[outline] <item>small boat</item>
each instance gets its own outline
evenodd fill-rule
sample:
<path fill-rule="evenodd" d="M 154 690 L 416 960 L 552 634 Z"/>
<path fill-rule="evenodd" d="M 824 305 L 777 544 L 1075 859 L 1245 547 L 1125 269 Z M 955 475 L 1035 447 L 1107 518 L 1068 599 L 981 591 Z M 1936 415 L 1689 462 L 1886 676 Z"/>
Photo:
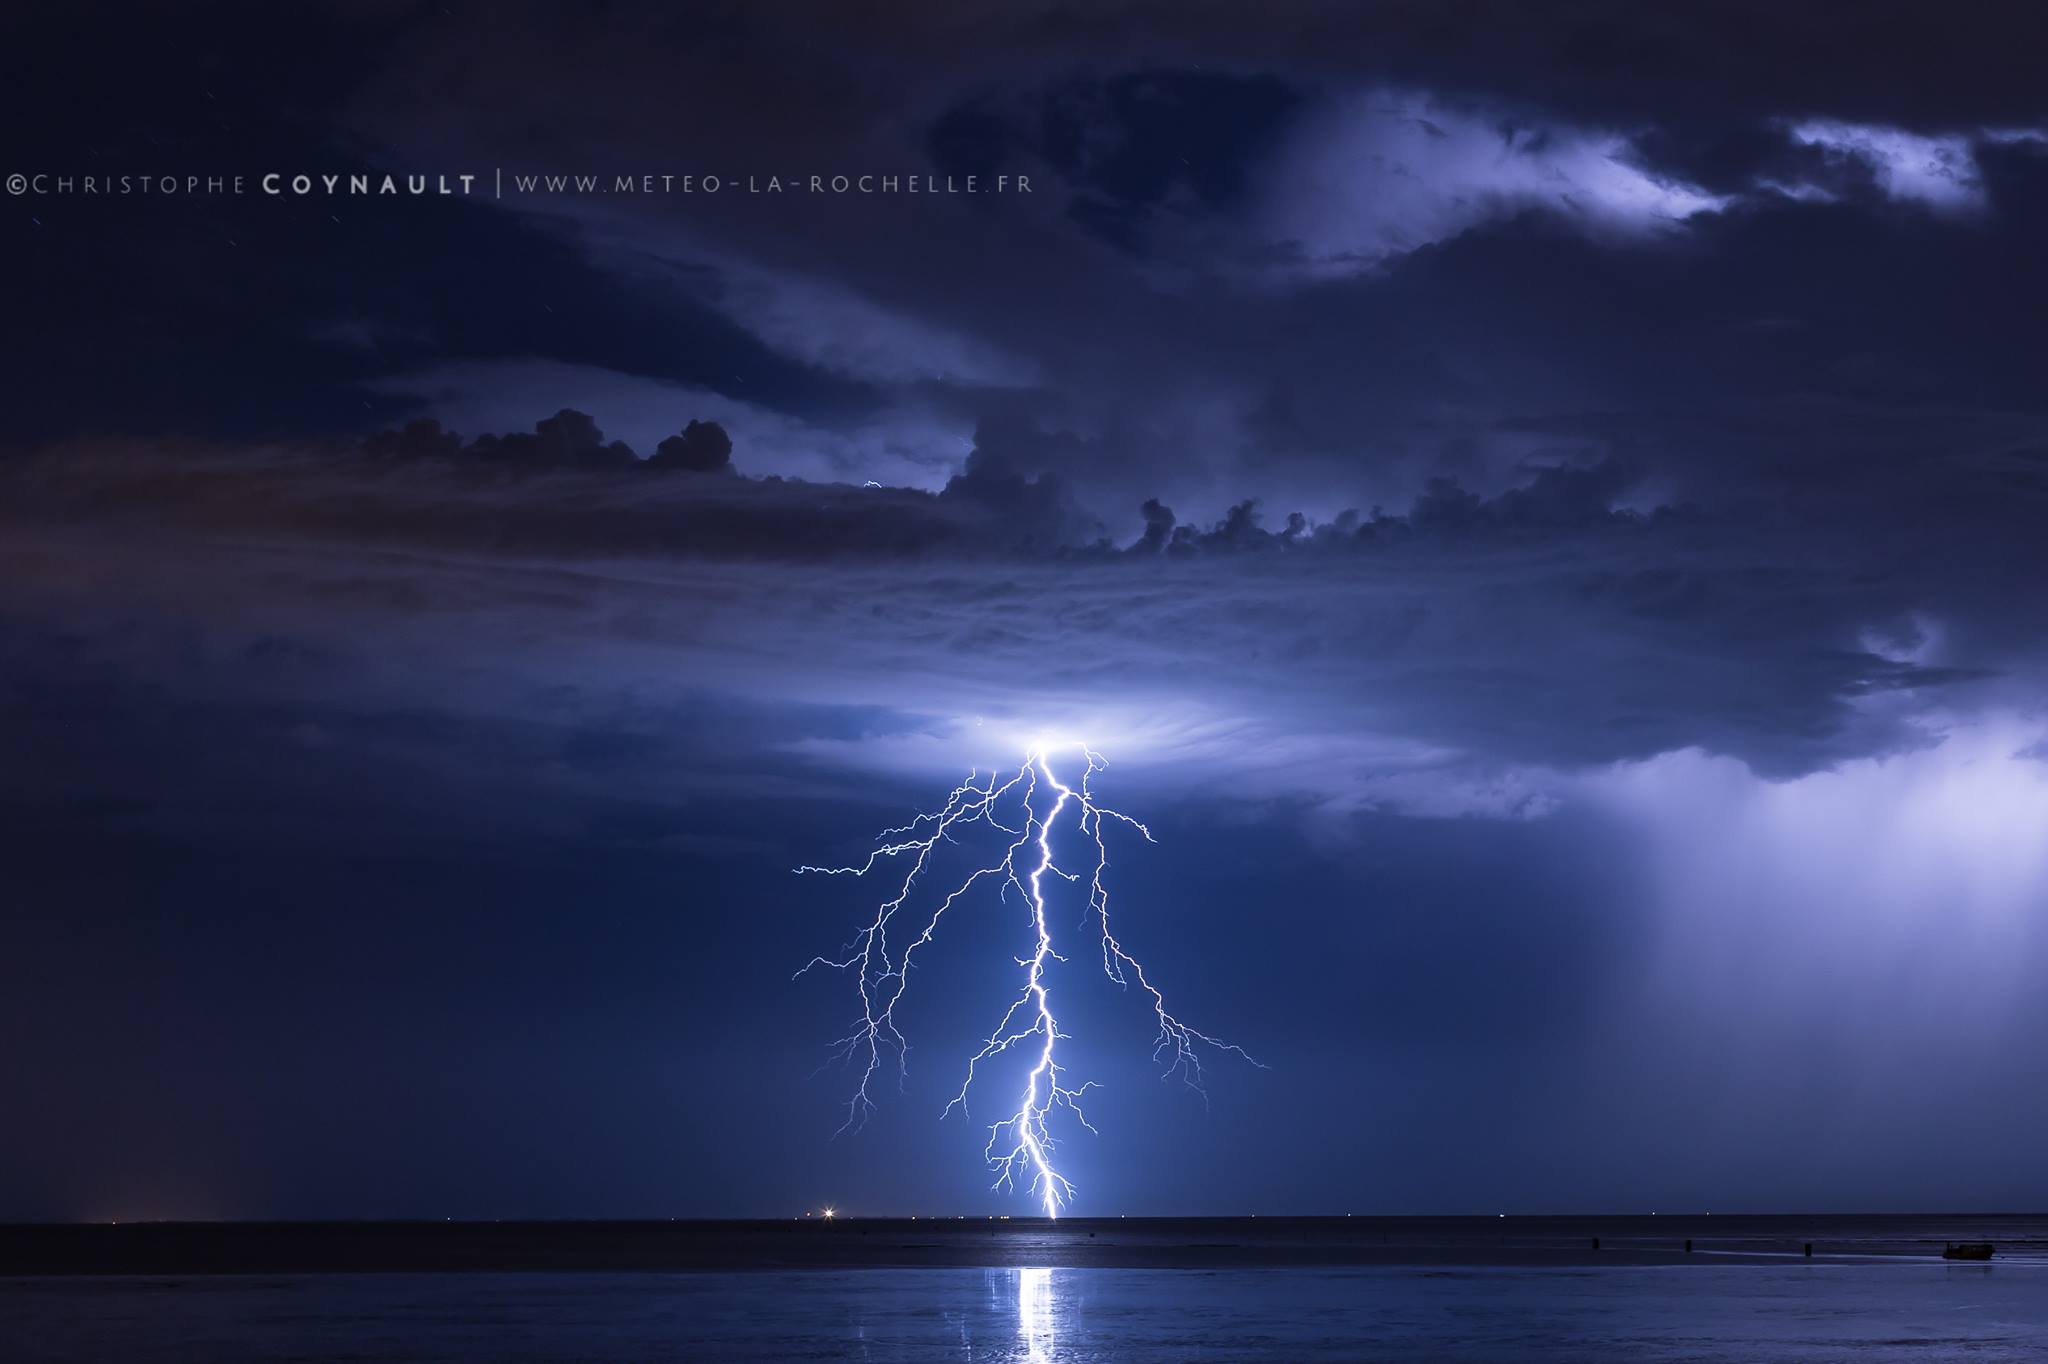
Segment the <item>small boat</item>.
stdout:
<path fill-rule="evenodd" d="M 1943 1253 L 1943 1258 L 1949 1260 L 1978 1261 L 1986 1261 L 1991 1259 L 1995 1253 L 1993 1243 L 1949 1243 Z"/>

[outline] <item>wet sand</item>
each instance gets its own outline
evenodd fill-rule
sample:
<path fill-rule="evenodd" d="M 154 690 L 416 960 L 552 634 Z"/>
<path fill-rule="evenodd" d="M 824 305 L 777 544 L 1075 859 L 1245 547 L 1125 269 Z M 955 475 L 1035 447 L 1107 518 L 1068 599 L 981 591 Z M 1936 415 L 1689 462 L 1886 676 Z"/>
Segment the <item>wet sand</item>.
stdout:
<path fill-rule="evenodd" d="M 1765 1263 L 1808 1258 L 1823 1264 L 1938 1258 L 1946 1241 L 1992 1241 L 2002 1261 L 2048 1264 L 2048 1216 L 1727 1216 L 1630 1217 L 1069 1219 L 863 1219 L 764 1221 L 185 1223 L 0 1226 L 0 1275 L 525 1272 L 647 1272 L 902 1268 L 1209 1269 L 1370 1266 L 1504 1266 L 1545 1267 Z"/>

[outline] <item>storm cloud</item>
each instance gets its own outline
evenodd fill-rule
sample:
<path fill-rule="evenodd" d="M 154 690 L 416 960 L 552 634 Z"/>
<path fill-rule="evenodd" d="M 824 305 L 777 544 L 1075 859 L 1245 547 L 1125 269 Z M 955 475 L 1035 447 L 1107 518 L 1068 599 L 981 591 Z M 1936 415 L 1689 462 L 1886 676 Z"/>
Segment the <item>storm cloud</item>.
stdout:
<path fill-rule="evenodd" d="M 2032 501 L 1964 525 L 1928 511 L 1893 524 L 1850 504 L 1788 521 L 1781 508 L 1632 507 L 1641 480 L 1619 465 L 1550 468 L 1490 498 L 1440 479 L 1402 510 L 1269 517 L 1248 500 L 1212 523 L 1183 522 L 1154 498 L 1141 536 L 1112 537 L 1053 475 L 1023 476 L 994 445 L 939 491 L 679 473 L 627 453 L 601 470 L 567 446 L 553 463 L 417 426 L 351 450 L 65 451 L 18 463 L 6 474 L 17 615 L 77 620 L 152 611 L 194 629 L 333 652 L 407 652 L 424 702 L 437 669 L 471 675 L 482 658 L 546 696 L 545 678 L 595 698 L 704 690 L 894 711 L 872 761 L 920 736 L 930 762 L 980 756 L 971 727 L 994 724 L 1003 739 L 1044 728 L 1121 734 L 1129 754 L 1261 765 L 1274 793 L 1440 811 L 1541 812 L 1560 773 L 1687 750 L 1734 757 L 1767 776 L 1790 776 L 1938 742 L 1944 716 L 1996 704 L 2039 674 L 2037 649 L 2000 629 L 2015 578 L 2039 563 Z M 595 452 L 603 432 L 583 414 L 564 413 L 539 427 L 580 431 Z"/>
<path fill-rule="evenodd" d="M 9 20 L 27 64 L 0 97 L 47 174 L 362 172 L 723 176 L 716 195 L 596 192 L 408 199 L 14 196 L 0 228 L 14 285 L 0 319 L 11 383 L 0 443 L 0 828 L 20 890 L 0 915 L 0 1008 L 10 1032 L 0 1216 L 780 1214 L 849 1188 L 886 1210 L 999 1208 L 922 1103 L 943 1077 L 917 1069 L 870 1141 L 828 1142 L 837 1087 L 806 1080 L 844 1010 L 785 974 L 843 931 L 847 901 L 787 876 L 1046 734 L 1089 738 L 1161 840 L 1114 867 L 1145 951 L 1204 1021 L 1275 1066 L 1221 1077 L 1208 1119 L 1125 1055 L 1120 999 L 1081 1045 L 1110 1117 L 1075 1158 L 1130 1212 L 2038 1206 L 2040 1058 L 2048 573 L 2048 144 L 2039 16 L 2008 5 L 1267 4 L 1250 13 L 1181 4 L 555 6 L 451 2 L 227 12 L 74 5 Z M 1028 193 L 766 194 L 746 178 L 812 176 L 1029 177 Z M 2005 1113 L 1955 1162 L 1954 1114 Z M 728 1127 L 702 1118 L 706 1085 L 733 1097 Z M 959 1023 L 941 984 L 920 1027 Z"/>

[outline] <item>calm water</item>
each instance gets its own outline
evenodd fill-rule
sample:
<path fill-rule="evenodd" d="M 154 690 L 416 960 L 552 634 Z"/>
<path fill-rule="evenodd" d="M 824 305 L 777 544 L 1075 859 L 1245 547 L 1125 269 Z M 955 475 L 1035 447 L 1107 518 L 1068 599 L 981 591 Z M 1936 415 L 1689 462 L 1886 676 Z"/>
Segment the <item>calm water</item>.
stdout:
<path fill-rule="evenodd" d="M 0 1359 L 70 1364 L 324 1360 L 387 1361 L 1025 1361 L 1029 1364 L 1206 1360 L 2039 1360 L 2048 1357 L 2048 1267 L 2037 1262 L 1967 1266 L 1896 1261 L 1870 1264 L 1686 1265 L 1661 1268 L 1507 1269 L 981 1269 L 820 1271 L 658 1275 L 356 1275 L 0 1280 Z"/>

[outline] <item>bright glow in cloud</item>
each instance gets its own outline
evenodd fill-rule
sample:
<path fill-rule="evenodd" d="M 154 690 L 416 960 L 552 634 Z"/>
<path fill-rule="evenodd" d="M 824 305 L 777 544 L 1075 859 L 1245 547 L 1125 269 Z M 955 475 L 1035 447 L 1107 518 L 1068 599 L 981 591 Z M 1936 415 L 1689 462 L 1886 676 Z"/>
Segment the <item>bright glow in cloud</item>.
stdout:
<path fill-rule="evenodd" d="M 1486 221 L 1533 209 L 1556 214 L 1596 230 L 1641 233 L 1663 229 L 1727 202 L 1696 187 L 1653 175 L 1632 162 L 1629 139 L 1616 133 L 1560 126 L 1536 127 L 1440 104 L 1423 94 L 1377 91 L 1342 101 L 1321 120 L 1311 120 L 1275 176 L 1269 234 L 1295 244 L 1313 266 L 1358 268 L 1453 237 Z"/>
<path fill-rule="evenodd" d="M 1978 207 L 1982 192 L 1971 137 L 1959 134 L 1923 135 L 1892 127 L 1825 120 L 1811 120 L 1792 125 L 1791 136 L 1802 145 L 1822 148 L 1832 155 L 1851 158 L 1868 165 L 1885 191 L 1893 198 L 1918 202 L 1938 209 L 1955 210 Z"/>
<path fill-rule="evenodd" d="M 1460 234 L 1491 220 L 1533 210 L 1553 214 L 1598 232 L 1640 235 L 1665 230 L 1739 202 L 1745 195 L 1720 195 L 1644 168 L 1626 132 L 1548 124 L 1447 105 L 1416 92 L 1380 91 L 1341 100 L 1320 118 L 1307 121 L 1274 175 L 1262 231 L 1269 240 L 1293 246 L 1318 273 L 1360 269 Z M 2041 142 L 2048 132 L 2026 127 L 1929 134 L 1881 125 L 1811 118 L 1788 125 L 1786 132 L 1797 143 L 1867 167 L 1888 196 L 1952 212 L 1982 208 L 1983 192 L 1976 152 L 1981 143 Z M 1755 189 L 1811 203 L 1837 197 L 1826 184 L 1776 177 L 1757 182 Z"/>

